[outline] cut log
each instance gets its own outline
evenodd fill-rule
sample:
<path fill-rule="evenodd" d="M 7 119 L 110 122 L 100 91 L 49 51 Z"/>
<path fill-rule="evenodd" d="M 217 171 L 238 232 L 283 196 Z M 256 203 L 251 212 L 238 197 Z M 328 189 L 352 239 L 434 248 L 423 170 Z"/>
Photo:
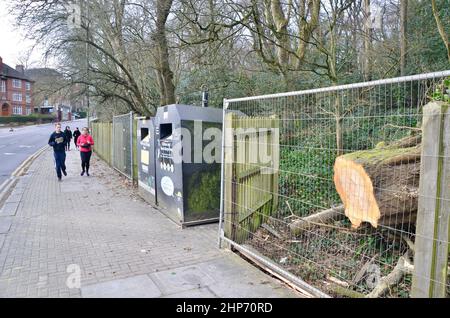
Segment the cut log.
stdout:
<path fill-rule="evenodd" d="M 353 228 L 358 228 L 362 222 L 369 222 L 375 229 L 379 224 L 390 225 L 415 222 L 418 205 L 418 193 L 420 170 L 420 160 L 421 152 L 420 145 L 416 144 L 420 142 L 420 135 L 400 140 L 388 146 L 380 144 L 374 149 L 355 152 L 340 156 L 336 159 L 334 167 L 334 182 L 338 193 L 345 207 L 345 215 L 350 219 Z"/>
<path fill-rule="evenodd" d="M 298 235 L 305 230 L 309 230 L 321 224 L 327 224 L 339 219 L 345 218 L 344 211 L 344 206 L 340 204 L 340 206 L 333 208 L 325 210 L 319 212 L 306 217 L 300 218 L 294 221 L 289 225 L 290 231 L 296 235 Z M 291 207 L 288 205 L 289 209 Z"/>

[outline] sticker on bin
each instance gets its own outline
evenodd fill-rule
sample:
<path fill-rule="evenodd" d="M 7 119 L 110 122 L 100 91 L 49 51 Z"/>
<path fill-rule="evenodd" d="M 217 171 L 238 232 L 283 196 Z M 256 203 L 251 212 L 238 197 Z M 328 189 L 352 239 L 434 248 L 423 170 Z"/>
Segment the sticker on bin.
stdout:
<path fill-rule="evenodd" d="M 164 176 L 161 180 L 161 187 L 164 193 L 168 196 L 172 196 L 174 192 L 174 186 L 173 182 L 170 177 Z"/>
<path fill-rule="evenodd" d="M 146 164 L 144 165 L 149 165 L 149 152 L 147 151 L 142 150 L 141 153 L 141 163 Z"/>

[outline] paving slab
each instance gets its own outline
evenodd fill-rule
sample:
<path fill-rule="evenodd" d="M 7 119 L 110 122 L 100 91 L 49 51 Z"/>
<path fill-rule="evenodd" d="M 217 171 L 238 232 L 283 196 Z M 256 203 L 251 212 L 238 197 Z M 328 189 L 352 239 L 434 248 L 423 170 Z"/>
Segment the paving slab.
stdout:
<path fill-rule="evenodd" d="M 150 276 L 155 283 L 160 287 L 161 291 L 165 294 L 170 294 L 182 292 L 187 290 L 198 289 L 215 283 L 215 280 L 207 274 L 201 271 L 198 264 L 197 265 L 191 266 L 181 267 L 166 271 L 150 274 Z"/>
<path fill-rule="evenodd" d="M 2 249 L 6 236 L 5 234 L 0 234 L 0 250 Z"/>
<path fill-rule="evenodd" d="M 8 233 L 12 224 L 12 218 L 8 216 L 4 216 L 0 217 L 0 234 L 4 234 Z"/>
<path fill-rule="evenodd" d="M 168 295 L 166 295 L 160 298 L 214 298 L 218 297 L 214 293 L 210 291 L 208 287 L 203 287 L 205 288 L 201 288 L 190 290 L 184 291 Z"/>
<path fill-rule="evenodd" d="M 9 202 L 7 201 L 0 210 L 0 217 L 5 216 L 13 216 L 16 214 L 17 210 L 18 207 L 20 203 L 18 202 Z"/>
<path fill-rule="evenodd" d="M 123 279 L 113 280 L 107 282 L 89 285 L 81 288 L 81 294 L 83 298 L 153 298 L 161 296 L 161 292 L 154 282 L 146 275 L 141 275 Z"/>
<path fill-rule="evenodd" d="M 16 194 L 11 194 L 6 200 L 5 202 L 8 203 L 16 203 L 21 201 L 22 197 L 23 194 L 21 193 L 14 193 Z"/>

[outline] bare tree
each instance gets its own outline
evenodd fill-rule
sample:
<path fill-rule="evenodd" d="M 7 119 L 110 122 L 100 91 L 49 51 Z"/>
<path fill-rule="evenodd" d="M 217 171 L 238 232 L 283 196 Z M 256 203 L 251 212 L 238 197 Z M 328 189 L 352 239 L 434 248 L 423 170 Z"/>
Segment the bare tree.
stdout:
<path fill-rule="evenodd" d="M 154 40 L 157 47 L 157 66 L 156 70 L 161 96 L 161 100 L 160 104 L 163 105 L 171 104 L 175 103 L 175 87 L 173 83 L 173 73 L 170 67 L 169 58 L 169 53 L 166 34 L 166 27 L 167 20 L 173 1 L 174 0 L 157 0 L 156 7 L 156 27 L 154 35 Z"/>
<path fill-rule="evenodd" d="M 400 73 L 403 77 L 406 73 L 407 60 L 407 27 L 408 25 L 407 20 L 408 4 L 408 0 L 400 0 Z"/>
<path fill-rule="evenodd" d="M 442 39 L 447 50 L 447 52 L 449 63 L 450 61 L 450 43 L 449 38 L 445 30 L 443 23 L 440 18 L 439 11 L 437 7 L 436 0 L 431 0 L 432 9 L 433 13 L 438 29 L 440 35 Z"/>
<path fill-rule="evenodd" d="M 371 58 L 372 52 L 372 25 L 371 4 L 371 0 L 364 0 L 364 21 L 365 19 L 364 28 L 364 79 L 367 81 L 371 80 L 372 76 L 372 62 Z"/>

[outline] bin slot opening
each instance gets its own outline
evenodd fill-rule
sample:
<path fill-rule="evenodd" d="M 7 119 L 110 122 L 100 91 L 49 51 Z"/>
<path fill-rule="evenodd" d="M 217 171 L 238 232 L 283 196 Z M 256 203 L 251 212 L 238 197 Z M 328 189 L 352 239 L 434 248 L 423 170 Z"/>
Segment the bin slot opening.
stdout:
<path fill-rule="evenodd" d="M 160 139 L 163 139 L 168 137 L 172 135 L 172 125 L 171 123 L 168 123 L 164 124 L 160 124 Z"/>
<path fill-rule="evenodd" d="M 149 133 L 149 129 L 147 128 L 141 128 L 141 141 L 145 139 L 148 135 Z"/>

